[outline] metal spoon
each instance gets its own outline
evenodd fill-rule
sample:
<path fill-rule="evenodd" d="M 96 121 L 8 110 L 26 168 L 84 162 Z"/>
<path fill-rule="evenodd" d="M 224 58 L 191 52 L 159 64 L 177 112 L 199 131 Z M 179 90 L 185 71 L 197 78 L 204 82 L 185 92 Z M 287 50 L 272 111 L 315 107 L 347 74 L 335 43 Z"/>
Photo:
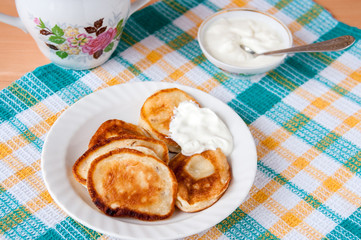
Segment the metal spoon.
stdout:
<path fill-rule="evenodd" d="M 349 35 L 344 35 L 346 36 L 343 36 L 328 40 L 316 43 L 300 46 L 284 49 L 260 53 L 256 53 L 255 51 L 248 47 L 242 44 L 239 44 L 241 48 L 255 57 L 262 55 L 273 55 L 286 53 L 307 52 L 315 52 L 336 51 L 345 49 L 350 46 L 355 42 L 355 38 L 354 37 Z"/>

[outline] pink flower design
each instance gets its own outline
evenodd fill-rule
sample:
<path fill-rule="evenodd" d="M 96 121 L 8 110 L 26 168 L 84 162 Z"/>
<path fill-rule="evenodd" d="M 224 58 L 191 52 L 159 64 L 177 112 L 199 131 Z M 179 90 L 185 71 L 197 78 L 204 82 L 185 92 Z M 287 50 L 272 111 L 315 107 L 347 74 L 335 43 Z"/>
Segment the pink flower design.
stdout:
<path fill-rule="evenodd" d="M 41 23 L 39 19 L 40 18 L 34 18 L 34 23 L 38 25 L 42 24 Z"/>
<path fill-rule="evenodd" d="M 67 38 L 67 40 L 69 44 L 70 47 L 74 48 L 76 47 L 83 46 L 87 43 L 93 38 L 92 36 L 88 36 L 85 34 L 80 34 L 74 37 L 71 37 Z"/>
<path fill-rule="evenodd" d="M 112 28 L 110 28 L 105 32 L 104 32 L 97 36 L 97 38 L 90 39 L 88 43 L 87 43 L 82 47 L 82 51 L 85 53 L 89 53 L 87 54 L 92 55 L 96 52 L 105 48 L 110 44 L 117 32 L 116 29 Z"/>

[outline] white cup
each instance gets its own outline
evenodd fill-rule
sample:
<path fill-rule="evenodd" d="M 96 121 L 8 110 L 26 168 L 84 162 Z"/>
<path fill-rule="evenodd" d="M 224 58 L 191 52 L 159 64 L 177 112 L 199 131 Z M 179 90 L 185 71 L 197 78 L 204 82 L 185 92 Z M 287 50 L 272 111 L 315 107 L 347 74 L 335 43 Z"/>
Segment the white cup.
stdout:
<path fill-rule="evenodd" d="M 19 17 L 13 17 L 0 13 L 0 21 L 18 27 L 29 33 L 33 37 L 42 53 L 54 63 L 63 67 L 79 70 L 92 68 L 100 65 L 107 61 L 117 46 L 121 36 L 123 28 L 129 16 L 150 0 L 138 0 L 132 3 L 128 0 L 24 0 L 16 0 L 16 5 Z"/>

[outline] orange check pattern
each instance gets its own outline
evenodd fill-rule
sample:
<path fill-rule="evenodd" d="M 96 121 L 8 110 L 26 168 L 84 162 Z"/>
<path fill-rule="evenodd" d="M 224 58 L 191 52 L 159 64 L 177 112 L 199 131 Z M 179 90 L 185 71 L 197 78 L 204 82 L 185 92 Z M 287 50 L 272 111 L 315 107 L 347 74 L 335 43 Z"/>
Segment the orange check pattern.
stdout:
<path fill-rule="evenodd" d="M 71 105 L 81 98 L 95 91 L 114 85 L 135 81 L 158 81 L 175 82 L 200 89 L 224 101 L 236 111 L 248 125 L 257 144 L 258 162 L 257 174 L 253 187 L 244 202 L 228 217 L 212 228 L 185 239 L 361 239 L 361 71 L 360 30 L 338 22 L 324 9 L 310 0 L 163 0 L 140 11 L 131 16 L 124 30 L 121 41 L 111 59 L 100 67 L 87 71 L 65 70 L 52 64 L 40 67 L 27 74 L 0 92 L 0 238 L 5 239 L 114 239 L 86 227 L 73 220 L 54 203 L 43 182 L 41 170 L 41 151 L 47 133 L 58 117 Z M 205 59 L 196 40 L 198 27 L 205 18 L 218 10 L 233 7 L 246 7 L 268 12 L 282 20 L 292 31 L 295 46 L 348 34 L 354 35 L 358 41 L 346 51 L 326 53 L 307 53 L 290 55 L 280 67 L 266 74 L 254 76 L 231 76 L 218 69 Z"/>

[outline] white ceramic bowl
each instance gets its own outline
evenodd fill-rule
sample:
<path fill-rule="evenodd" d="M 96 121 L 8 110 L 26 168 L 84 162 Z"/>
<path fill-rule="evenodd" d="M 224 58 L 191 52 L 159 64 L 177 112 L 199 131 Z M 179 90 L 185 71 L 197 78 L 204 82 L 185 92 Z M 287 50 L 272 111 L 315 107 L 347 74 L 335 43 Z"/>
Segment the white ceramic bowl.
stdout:
<path fill-rule="evenodd" d="M 293 40 L 292 35 L 288 27 L 279 20 L 273 16 L 267 13 L 252 9 L 240 8 L 233 8 L 219 11 L 205 19 L 200 26 L 198 30 L 198 41 L 201 49 L 206 58 L 212 63 L 219 68 L 226 72 L 234 74 L 243 75 L 251 75 L 264 73 L 269 71 L 275 68 L 281 64 L 284 60 L 287 54 L 283 54 L 283 56 L 274 60 L 271 62 L 264 65 L 248 67 L 242 67 L 228 64 L 219 60 L 210 54 L 205 46 L 204 41 L 204 34 L 208 27 L 215 21 L 221 18 L 235 18 L 240 17 L 258 21 L 265 22 L 269 26 L 273 28 L 283 40 L 286 44 L 286 47 L 292 47 Z"/>

